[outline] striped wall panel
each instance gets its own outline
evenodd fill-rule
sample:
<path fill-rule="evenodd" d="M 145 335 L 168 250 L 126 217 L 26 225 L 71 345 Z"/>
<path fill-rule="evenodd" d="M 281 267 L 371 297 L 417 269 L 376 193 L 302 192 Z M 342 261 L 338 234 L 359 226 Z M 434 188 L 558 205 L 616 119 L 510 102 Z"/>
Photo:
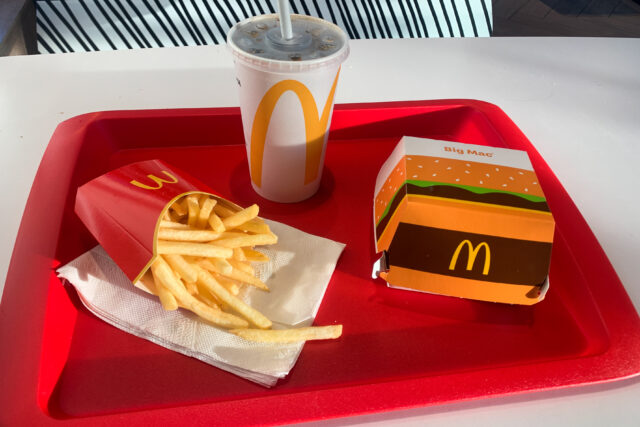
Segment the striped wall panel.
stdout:
<path fill-rule="evenodd" d="M 40 53 L 55 53 L 176 46 L 188 46 L 224 43 L 227 32 L 235 23 L 250 16 L 275 12 L 276 0 L 35 0 L 38 48 Z M 291 9 L 295 13 L 317 16 L 335 23 L 346 31 L 351 39 L 375 38 L 462 37 L 486 37 L 492 34 L 492 9 L 490 0 L 290 0 Z"/>

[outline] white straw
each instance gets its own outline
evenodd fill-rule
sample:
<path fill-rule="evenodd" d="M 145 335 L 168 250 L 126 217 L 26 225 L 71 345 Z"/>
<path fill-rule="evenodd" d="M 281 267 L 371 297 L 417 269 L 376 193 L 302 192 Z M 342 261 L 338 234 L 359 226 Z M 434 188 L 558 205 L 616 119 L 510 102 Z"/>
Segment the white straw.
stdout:
<path fill-rule="evenodd" d="M 289 40 L 293 38 L 291 20 L 288 0 L 278 0 L 279 13 L 280 17 L 280 27 L 282 36 L 285 40 Z"/>

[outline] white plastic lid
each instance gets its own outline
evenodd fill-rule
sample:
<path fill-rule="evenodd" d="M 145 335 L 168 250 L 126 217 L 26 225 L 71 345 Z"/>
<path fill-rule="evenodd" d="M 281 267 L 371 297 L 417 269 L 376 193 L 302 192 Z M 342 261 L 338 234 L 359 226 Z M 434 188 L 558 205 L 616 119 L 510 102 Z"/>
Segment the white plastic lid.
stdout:
<path fill-rule="evenodd" d="M 236 24 L 230 31 L 227 37 L 227 43 L 236 61 L 256 69 L 273 72 L 304 72 L 344 62 L 349 53 L 348 38 L 345 32 L 336 25 L 318 18 L 301 15 L 291 15 L 293 33 L 294 37 L 288 40 L 282 38 L 280 30 L 279 16 L 274 14 L 249 18 Z"/>

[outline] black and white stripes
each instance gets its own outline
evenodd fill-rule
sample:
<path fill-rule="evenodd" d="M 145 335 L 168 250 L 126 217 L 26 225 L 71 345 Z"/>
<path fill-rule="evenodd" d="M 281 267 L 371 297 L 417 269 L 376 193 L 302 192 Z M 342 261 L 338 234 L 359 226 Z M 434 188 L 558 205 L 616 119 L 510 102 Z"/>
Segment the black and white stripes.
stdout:
<path fill-rule="evenodd" d="M 40 53 L 53 53 L 175 46 L 187 46 L 224 43 L 228 29 L 237 22 L 251 16 L 275 12 L 275 0 L 36 0 L 38 49 Z M 293 13 L 317 16 L 335 23 L 345 30 L 351 39 L 370 38 L 469 37 L 490 36 L 492 31 L 492 12 L 490 0 L 289 0 Z"/>

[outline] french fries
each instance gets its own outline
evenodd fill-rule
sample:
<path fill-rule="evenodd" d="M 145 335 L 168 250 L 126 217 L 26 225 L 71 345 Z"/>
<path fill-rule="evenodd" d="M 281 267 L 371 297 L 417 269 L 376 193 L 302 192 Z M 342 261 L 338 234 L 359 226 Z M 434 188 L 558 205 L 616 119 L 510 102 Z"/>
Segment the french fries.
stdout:
<path fill-rule="evenodd" d="M 188 224 L 183 224 L 178 222 L 174 222 L 170 216 L 165 220 L 163 219 L 160 223 L 160 228 L 163 229 L 173 229 L 188 230 L 189 228 Z"/>
<path fill-rule="evenodd" d="M 218 240 L 216 243 L 219 246 L 227 248 L 236 248 L 248 246 L 265 245 L 273 244 L 277 243 L 277 236 L 271 233 L 269 234 L 259 234 L 251 235 L 247 234 L 242 236 L 236 236 Z"/>
<path fill-rule="evenodd" d="M 270 230 L 267 224 L 263 222 L 260 222 L 253 220 L 246 223 L 240 225 L 236 227 L 239 230 L 256 234 L 263 234 L 270 233 Z"/>
<path fill-rule="evenodd" d="M 257 216 L 259 210 L 258 206 L 255 204 L 251 206 L 233 214 L 225 218 L 222 222 L 226 229 L 231 229 L 238 226 L 243 224 L 251 220 Z"/>
<path fill-rule="evenodd" d="M 247 261 L 247 259 L 243 250 L 241 249 L 243 248 L 234 248 L 233 251 L 233 259 L 237 261 Z"/>
<path fill-rule="evenodd" d="M 178 217 L 182 217 L 186 215 L 188 213 L 180 203 L 173 203 L 170 209 L 177 214 Z"/>
<path fill-rule="evenodd" d="M 157 266 L 155 262 L 152 266 L 153 275 L 155 284 L 155 290 L 164 309 L 168 311 L 172 311 L 177 309 L 178 305 L 177 301 L 172 293 L 167 289 L 162 281 L 159 276 L 157 272 L 158 264 Z"/>
<path fill-rule="evenodd" d="M 208 197 L 206 197 L 202 203 L 198 218 L 197 224 L 197 228 L 205 228 L 208 222 L 211 213 L 214 207 L 217 202 L 216 200 Z"/>
<path fill-rule="evenodd" d="M 174 241 L 203 242 L 209 242 L 220 238 L 223 234 L 208 230 L 199 230 L 185 229 L 165 228 L 161 227 L 158 231 L 158 239 Z"/>
<path fill-rule="evenodd" d="M 309 340 L 334 339 L 340 337 L 342 333 L 342 325 L 333 325 L 329 326 L 305 327 L 302 328 L 275 330 L 249 329 L 234 329 L 229 331 L 241 337 L 251 341 L 275 343 L 291 343 Z"/>
<path fill-rule="evenodd" d="M 234 295 L 238 295 L 240 291 L 240 288 L 237 282 L 234 280 L 219 274 L 213 273 L 214 276 L 218 282 L 219 283 L 227 289 L 230 293 Z"/>
<path fill-rule="evenodd" d="M 211 227 L 213 231 L 221 233 L 225 231 L 226 229 L 222 221 L 218 215 L 214 212 L 209 216 L 208 222 Z"/>
<path fill-rule="evenodd" d="M 206 194 L 189 194 L 174 202 L 166 211 L 160 221 L 156 237 L 156 249 L 157 255 L 145 280 L 153 282 L 146 287 L 158 296 L 164 310 L 174 310 L 180 307 L 191 311 L 209 323 L 224 328 L 246 340 L 269 343 L 290 343 L 309 340 L 338 338 L 342 331 L 342 325 L 299 328 L 295 329 L 271 330 L 272 322 L 265 316 L 238 298 L 241 287 L 252 286 L 264 291 L 269 290 L 266 284 L 256 277 L 252 262 L 265 262 L 270 259 L 261 252 L 255 250 L 253 246 L 276 244 L 278 238 L 258 215 L 260 209 L 255 204 L 243 209 L 234 209 Z"/>
<path fill-rule="evenodd" d="M 187 204 L 188 210 L 188 217 L 187 224 L 191 227 L 195 227 L 198 219 L 200 208 L 197 196 L 192 194 L 186 197 Z"/>
<path fill-rule="evenodd" d="M 192 265 L 187 262 L 181 255 L 175 254 L 168 254 L 164 257 L 169 264 L 172 268 L 185 282 L 192 283 L 196 282 L 197 278 L 197 272 Z"/>
<path fill-rule="evenodd" d="M 227 328 L 233 327 L 240 328 L 245 328 L 249 325 L 247 321 L 234 315 L 215 309 L 200 301 L 190 294 L 183 283 L 176 276 L 162 256 L 158 256 L 152 266 L 152 270 L 155 280 L 161 282 L 179 303 L 202 318 L 216 325 Z"/>
<path fill-rule="evenodd" d="M 249 275 L 254 276 L 255 276 L 255 272 L 252 266 L 248 263 L 234 259 L 228 260 L 231 265 L 233 269 L 236 269 L 241 271 Z"/>
<path fill-rule="evenodd" d="M 205 243 L 181 242 L 163 241 L 158 239 L 157 244 L 157 250 L 159 254 L 175 254 L 195 256 L 206 257 L 215 257 L 228 258 L 232 257 L 233 253 L 232 249 L 227 247 L 222 247 L 218 245 Z"/>
<path fill-rule="evenodd" d="M 253 324 L 263 329 L 270 328 L 272 324 L 270 320 L 256 310 L 252 308 L 230 293 L 221 285 L 220 285 L 210 273 L 201 268 L 198 267 L 198 284 L 207 289 L 208 291 L 248 320 Z"/>
<path fill-rule="evenodd" d="M 246 260 L 254 262 L 265 262 L 269 261 L 269 258 L 265 255 L 258 251 L 248 248 L 242 248 L 243 253 Z M 234 258 L 235 256 L 235 250 L 234 252 Z"/>

